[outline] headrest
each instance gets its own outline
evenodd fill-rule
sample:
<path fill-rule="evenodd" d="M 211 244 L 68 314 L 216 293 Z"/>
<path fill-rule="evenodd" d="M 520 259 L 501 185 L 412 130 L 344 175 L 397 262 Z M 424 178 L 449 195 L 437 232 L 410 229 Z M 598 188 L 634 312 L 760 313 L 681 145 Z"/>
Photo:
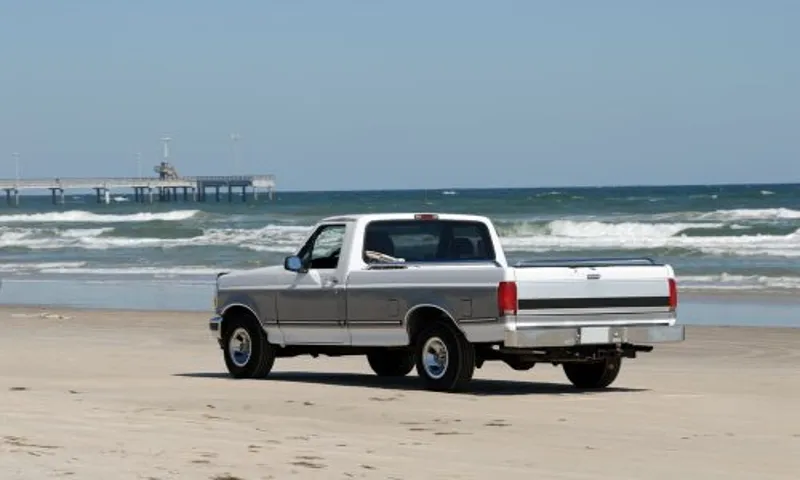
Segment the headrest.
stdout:
<path fill-rule="evenodd" d="M 452 249 L 454 255 L 459 256 L 474 256 L 474 247 L 472 243 L 468 238 L 460 237 L 456 237 L 453 241 Z"/>

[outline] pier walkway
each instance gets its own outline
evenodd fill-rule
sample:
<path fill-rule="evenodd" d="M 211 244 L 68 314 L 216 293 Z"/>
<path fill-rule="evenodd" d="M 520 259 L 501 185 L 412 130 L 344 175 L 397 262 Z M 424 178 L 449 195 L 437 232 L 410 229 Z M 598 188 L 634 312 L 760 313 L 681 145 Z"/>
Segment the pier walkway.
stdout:
<path fill-rule="evenodd" d="M 25 190 L 50 190 L 54 204 L 63 204 L 65 191 L 77 189 L 91 189 L 95 191 L 98 203 L 110 203 L 112 190 L 133 189 L 135 202 L 152 203 L 156 198 L 163 202 L 179 200 L 179 189 L 184 201 L 207 201 L 209 188 L 213 190 L 213 197 L 217 202 L 221 201 L 221 194 L 225 189 L 228 201 L 232 202 L 235 196 L 246 202 L 249 188 L 253 199 L 257 199 L 259 189 L 266 190 L 271 200 L 275 187 L 275 175 L 239 175 L 237 176 L 199 176 L 168 178 L 150 177 L 64 178 L 0 179 L 0 189 L 4 190 L 8 204 L 14 206 L 19 205 L 19 192 Z"/>

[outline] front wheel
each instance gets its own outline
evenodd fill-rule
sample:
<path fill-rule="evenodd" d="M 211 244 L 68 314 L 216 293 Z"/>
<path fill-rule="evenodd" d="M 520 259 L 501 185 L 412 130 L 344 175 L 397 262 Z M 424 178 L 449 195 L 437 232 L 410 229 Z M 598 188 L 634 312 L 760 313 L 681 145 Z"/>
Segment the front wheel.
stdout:
<path fill-rule="evenodd" d="M 424 330 L 416 337 L 416 369 L 426 389 L 438 391 L 461 391 L 472 378 L 476 363 L 475 347 L 453 326 L 442 322 L 437 322 Z"/>
<path fill-rule="evenodd" d="M 567 363 L 563 364 L 563 369 L 567 377 L 574 386 L 583 389 L 600 389 L 605 388 L 612 384 L 618 376 L 621 365 L 622 357 L 616 356 L 598 361 L 594 361 L 585 363 Z"/>
<path fill-rule="evenodd" d="M 275 348 L 268 343 L 266 334 L 255 318 L 240 316 L 235 316 L 227 319 L 222 323 L 224 331 L 222 341 L 225 364 L 231 376 L 238 379 L 243 378 L 264 378 L 271 370 L 275 360 Z"/>

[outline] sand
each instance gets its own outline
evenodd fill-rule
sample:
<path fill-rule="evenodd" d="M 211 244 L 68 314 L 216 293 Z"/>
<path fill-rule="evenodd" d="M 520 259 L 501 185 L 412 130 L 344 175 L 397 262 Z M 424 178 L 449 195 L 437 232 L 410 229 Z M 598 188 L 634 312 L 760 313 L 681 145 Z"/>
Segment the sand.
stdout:
<path fill-rule="evenodd" d="M 0 479 L 159 479 L 377 478 L 386 479 L 458 478 L 619 479 L 800 479 L 800 329 L 690 327 L 686 343 L 664 346 L 626 363 L 613 389 L 591 393 L 578 392 L 568 384 L 560 368 L 542 364 L 527 372 L 518 372 L 493 361 L 477 371 L 470 393 L 444 394 L 418 390 L 415 373 L 398 381 L 386 381 L 371 374 L 363 357 L 278 359 L 272 377 L 265 380 L 231 380 L 226 376 L 220 352 L 207 330 L 207 315 L 200 313 L 157 313 L 7 307 L 0 309 L 0 408 Z"/>

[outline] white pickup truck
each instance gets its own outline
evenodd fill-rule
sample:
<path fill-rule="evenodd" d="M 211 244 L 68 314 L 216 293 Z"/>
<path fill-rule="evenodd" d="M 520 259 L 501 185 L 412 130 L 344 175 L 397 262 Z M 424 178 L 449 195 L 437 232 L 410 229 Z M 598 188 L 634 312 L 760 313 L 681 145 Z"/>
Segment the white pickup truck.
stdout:
<path fill-rule="evenodd" d="M 562 365 L 569 382 L 581 389 L 607 388 L 617 377 L 623 357 L 635 358 L 637 352 L 651 352 L 654 343 L 684 341 L 684 327 L 676 324 L 677 292 L 673 267 L 645 259 L 550 259 L 509 265 L 492 222 L 485 216 L 425 213 L 338 215 L 318 222 L 296 254 L 286 257 L 284 264 L 217 275 L 215 311 L 209 327 L 222 350 L 228 371 L 233 378 L 266 377 L 277 358 L 301 355 L 365 355 L 372 370 L 380 376 L 403 376 L 415 368 L 425 388 L 440 391 L 461 391 L 486 360 L 501 360 L 515 370 L 528 370 L 538 363 Z"/>

